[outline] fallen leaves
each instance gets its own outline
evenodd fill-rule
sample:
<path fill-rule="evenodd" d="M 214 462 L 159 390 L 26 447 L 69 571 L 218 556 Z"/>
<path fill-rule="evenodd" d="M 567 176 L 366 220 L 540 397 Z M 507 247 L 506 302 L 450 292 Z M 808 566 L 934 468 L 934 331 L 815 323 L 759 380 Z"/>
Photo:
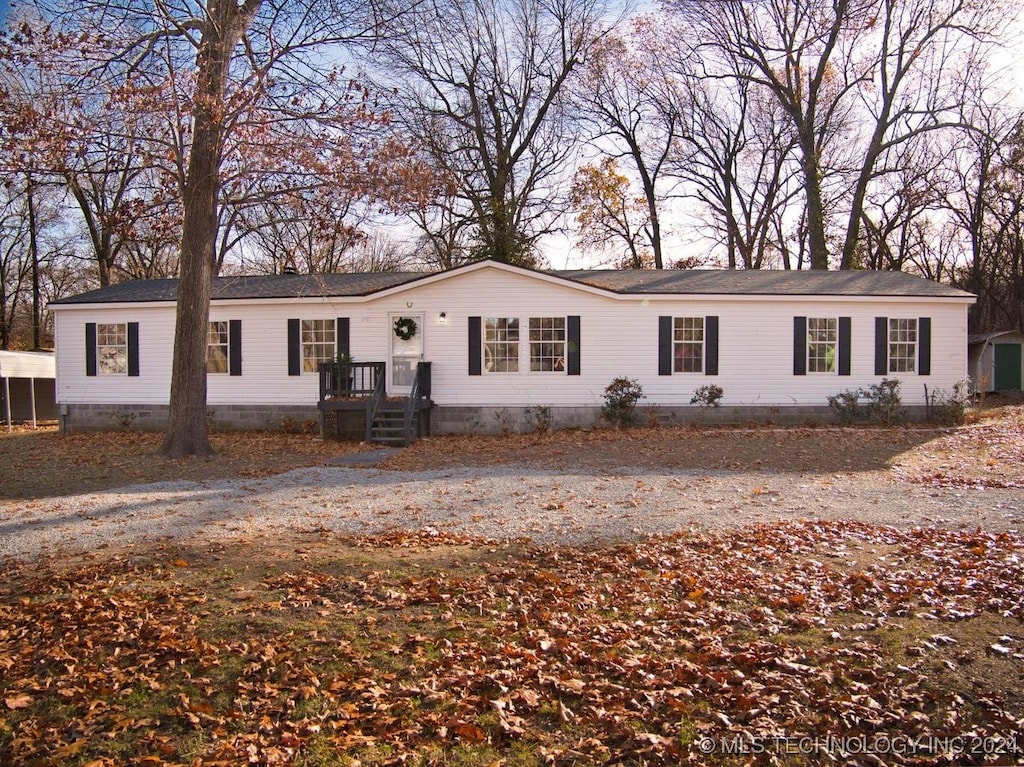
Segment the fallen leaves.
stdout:
<path fill-rule="evenodd" d="M 33 699 L 30 695 L 23 693 L 5 698 L 5 704 L 8 709 L 11 710 L 26 708 L 32 704 Z"/>
<path fill-rule="evenodd" d="M 896 470 L 898 475 L 906 481 L 927 486 L 942 487 L 961 487 L 1024 488 L 1024 407 L 1008 407 L 996 418 L 975 425 L 959 428 L 911 451 L 901 458 Z"/>
<path fill-rule="evenodd" d="M 187 568 L 159 555 L 149 563 L 119 558 L 75 568 L 8 564 L 0 574 L 1 761 L 6 764 L 116 764 L 129 748 L 132 764 L 271 764 L 357 759 L 363 764 L 442 763 L 455 753 L 483 765 L 528 752 L 540 764 L 705 764 L 708 758 L 695 745 L 701 737 L 1010 735 L 1019 731 L 1024 707 L 1019 691 L 1019 625 L 1024 616 L 1024 541 L 1012 534 L 889 529 L 856 524 L 806 522 L 756 526 L 714 535 L 695 533 L 612 547 L 540 548 L 428 532 L 324 541 L 289 559 L 270 558 L 245 586 L 190 554 Z M 902 764 L 962 764 L 958 756 L 901 754 Z M 973 625 L 1006 627 L 975 642 L 966 630 Z M 260 558 L 254 547 L 235 555 L 247 564 Z M 939 683 L 938 670 L 973 681 Z M 780 754 L 760 754 L 754 764 L 777 763 Z"/>
<path fill-rule="evenodd" d="M 158 432 L 116 431 L 61 435 L 54 428 L 10 435 L 0 432 L 0 498 L 31 498 L 73 494 L 146 482 L 173 480 L 201 481 L 206 479 L 268 476 L 299 467 L 324 465 L 337 456 L 372 449 L 371 444 L 317 440 L 304 435 L 263 432 L 224 432 L 210 435 L 217 454 L 213 459 L 154 459 L 163 437 Z M 52 471 L 40 471 L 38 467 L 60 467 Z"/>

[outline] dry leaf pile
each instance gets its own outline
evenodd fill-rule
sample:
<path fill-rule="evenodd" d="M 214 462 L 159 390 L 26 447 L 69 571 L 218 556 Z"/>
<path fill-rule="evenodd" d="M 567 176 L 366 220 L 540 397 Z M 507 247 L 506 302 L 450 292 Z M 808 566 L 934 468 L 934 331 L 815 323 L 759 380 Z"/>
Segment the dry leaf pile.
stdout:
<path fill-rule="evenodd" d="M 152 559 L 116 559 L 70 567 L 60 563 L 8 564 L 0 577 L 0 762 L 13 765 L 466 764 L 526 765 L 667 764 L 1010 764 L 1024 758 L 1014 737 L 1024 726 L 1024 628 L 1024 541 L 1018 535 L 895 530 L 850 523 L 783 523 L 712 535 L 694 533 L 614 547 L 542 548 L 425 534 L 323 541 L 278 560 L 240 544 L 232 559 L 159 554 Z M 835 747 L 881 736 L 915 740 L 900 753 L 843 753 Z M 776 739 L 836 737 L 832 751 L 794 757 Z M 769 749 L 740 755 L 722 753 L 722 738 Z"/>
<path fill-rule="evenodd" d="M 931 486 L 952 487 L 977 487 L 1024 488 L 1024 408 L 1005 408 L 1002 417 L 978 425 L 959 429 L 922 446 L 910 456 L 909 465 L 897 467 L 897 473 L 908 481 Z"/>

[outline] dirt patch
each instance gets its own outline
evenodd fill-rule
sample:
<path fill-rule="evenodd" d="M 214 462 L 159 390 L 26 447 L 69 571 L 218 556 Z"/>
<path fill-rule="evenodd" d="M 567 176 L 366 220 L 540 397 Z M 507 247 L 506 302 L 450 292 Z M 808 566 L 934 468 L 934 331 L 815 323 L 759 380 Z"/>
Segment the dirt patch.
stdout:
<path fill-rule="evenodd" d="M 1024 487 L 1024 406 L 1004 406 L 987 412 L 981 421 L 955 429 L 910 426 L 887 428 L 676 427 L 582 430 L 490 436 L 454 435 L 424 439 L 377 465 L 383 469 L 412 471 L 512 465 L 542 469 L 603 472 L 647 469 L 756 472 L 787 474 L 829 474 L 859 472 L 893 472 L 901 479 L 917 484 L 952 487 Z M 378 446 L 365 443 L 322 441 L 312 436 L 263 432 L 214 434 L 212 440 L 217 453 L 212 459 L 165 460 L 156 456 L 162 435 L 150 433 L 110 432 L 61 436 L 52 428 L 35 431 L 25 430 L 0 435 L 0 499 L 39 498 L 115 488 L 126 485 L 180 479 L 199 480 L 266 476 L 296 468 L 335 464 L 340 456 L 374 451 Z"/>
<path fill-rule="evenodd" d="M 302 467 L 326 465 L 339 456 L 375 449 L 375 444 L 325 441 L 306 435 L 258 432 L 217 433 L 210 437 L 217 455 L 209 459 L 193 458 L 170 460 L 157 456 L 163 434 L 143 432 L 106 432 L 60 435 L 54 427 L 35 430 L 24 429 L 0 434 L 0 499 L 25 499 L 68 495 L 152 482 L 265 476 Z"/>
<path fill-rule="evenodd" d="M 481 435 L 453 435 L 421 440 L 395 457 L 384 462 L 382 468 L 401 470 L 421 470 L 513 464 L 536 468 L 605 471 L 619 469 L 654 469 L 804 473 L 884 470 L 896 457 L 946 433 L 942 430 L 902 428 L 887 429 L 869 428 L 780 428 L 768 426 L 748 428 L 707 427 L 673 427 L 559 431 L 539 434 Z"/>
<path fill-rule="evenodd" d="M 895 466 L 898 474 L 909 481 L 930 486 L 949 487 L 1024 487 L 1024 407 L 1008 407 L 992 413 L 981 421 L 946 433 L 920 445 L 899 458 Z"/>

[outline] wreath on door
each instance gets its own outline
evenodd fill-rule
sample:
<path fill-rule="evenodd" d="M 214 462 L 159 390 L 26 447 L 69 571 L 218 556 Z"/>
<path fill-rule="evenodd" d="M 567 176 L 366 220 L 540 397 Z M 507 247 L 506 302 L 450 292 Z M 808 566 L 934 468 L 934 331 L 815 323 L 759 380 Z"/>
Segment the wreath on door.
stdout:
<path fill-rule="evenodd" d="M 417 331 L 417 325 L 414 319 L 409 317 L 402 317 L 395 320 L 394 325 L 394 332 L 397 337 L 405 341 L 412 339 L 415 335 Z"/>

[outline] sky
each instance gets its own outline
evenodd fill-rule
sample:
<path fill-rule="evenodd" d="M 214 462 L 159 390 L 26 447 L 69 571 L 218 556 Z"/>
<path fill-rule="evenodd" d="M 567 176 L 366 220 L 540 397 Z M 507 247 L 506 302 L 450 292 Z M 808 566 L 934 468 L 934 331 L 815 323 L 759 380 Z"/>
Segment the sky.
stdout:
<path fill-rule="evenodd" d="M 9 8 L 10 0 L 0 0 L 0 23 L 4 22 L 6 18 Z"/>

